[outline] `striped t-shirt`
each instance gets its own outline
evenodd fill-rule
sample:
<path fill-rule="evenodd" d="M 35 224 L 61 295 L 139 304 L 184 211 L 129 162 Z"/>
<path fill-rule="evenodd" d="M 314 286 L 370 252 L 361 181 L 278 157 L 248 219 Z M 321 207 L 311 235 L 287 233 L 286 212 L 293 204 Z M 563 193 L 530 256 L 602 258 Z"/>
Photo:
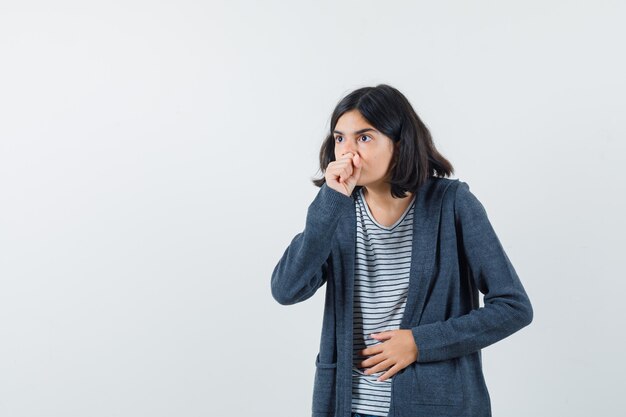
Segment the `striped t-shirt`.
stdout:
<path fill-rule="evenodd" d="M 386 372 L 386 370 L 367 375 L 362 372 L 366 369 L 359 368 L 360 362 L 372 356 L 361 356 L 358 352 L 366 348 L 383 342 L 371 338 L 370 334 L 399 328 L 405 307 L 409 281 L 412 243 L 415 194 L 406 210 L 394 224 L 388 227 L 379 224 L 372 215 L 366 202 L 361 188 L 357 194 L 356 207 L 357 231 L 355 268 L 354 299 L 352 390 L 352 412 L 387 417 L 390 403 L 392 377 L 380 382 L 375 380 Z"/>

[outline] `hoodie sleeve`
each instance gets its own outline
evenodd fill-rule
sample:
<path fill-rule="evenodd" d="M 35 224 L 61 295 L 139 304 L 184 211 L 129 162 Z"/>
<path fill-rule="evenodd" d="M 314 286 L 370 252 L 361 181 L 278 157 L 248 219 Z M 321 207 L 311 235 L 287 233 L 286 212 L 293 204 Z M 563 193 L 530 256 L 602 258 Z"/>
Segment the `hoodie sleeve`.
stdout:
<path fill-rule="evenodd" d="M 510 335 L 531 323 L 533 316 L 533 310 L 528 296 L 519 278 L 491 224 L 484 206 L 470 191 L 467 183 L 459 181 L 455 197 L 455 216 L 456 226 L 462 246 L 475 287 L 483 294 L 484 306 L 474 309 L 467 314 L 442 321 L 416 326 L 411 329 L 418 349 L 418 362 L 428 362 L 445 360 L 469 354 L 488 346 Z"/>
<path fill-rule="evenodd" d="M 289 244 L 273 271 L 271 278 L 271 292 L 274 299 L 282 305 L 294 304 L 308 299 L 326 282 L 327 272 L 331 250 L 331 239 L 337 227 L 341 216 L 354 209 L 354 199 L 333 189 L 325 183 L 320 187 L 317 195 L 308 208 L 304 230 L 296 235 Z"/>

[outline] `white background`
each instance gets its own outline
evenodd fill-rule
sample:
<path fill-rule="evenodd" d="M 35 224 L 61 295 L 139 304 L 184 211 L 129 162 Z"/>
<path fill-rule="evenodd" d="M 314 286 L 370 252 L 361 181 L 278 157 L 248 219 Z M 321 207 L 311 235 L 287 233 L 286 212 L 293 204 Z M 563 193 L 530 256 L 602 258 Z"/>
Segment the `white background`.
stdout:
<path fill-rule="evenodd" d="M 270 273 L 293 236 L 304 228 L 306 209 L 318 191 L 310 180 L 321 176 L 317 156 L 335 104 L 352 89 L 386 82 L 403 92 L 430 129 L 436 145 L 484 206 L 530 297 L 535 313 L 531 325 L 483 350 L 484 370 L 495 416 L 614 416 L 622 409 L 626 370 L 624 355 L 624 187 L 626 90 L 624 49 L 626 8 L 623 1 L 240 1 L 0 1 L 0 416 L 310 416 L 315 354 L 319 348 L 324 290 L 299 305 L 281 306 L 270 296 Z"/>

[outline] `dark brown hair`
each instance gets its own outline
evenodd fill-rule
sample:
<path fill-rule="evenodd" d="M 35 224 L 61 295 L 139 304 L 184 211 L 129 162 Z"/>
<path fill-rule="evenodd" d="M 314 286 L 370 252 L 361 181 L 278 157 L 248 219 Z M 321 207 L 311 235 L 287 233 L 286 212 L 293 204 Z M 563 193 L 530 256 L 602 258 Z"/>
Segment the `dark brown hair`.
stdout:
<path fill-rule="evenodd" d="M 338 120 L 346 111 L 357 110 L 374 127 L 394 141 L 394 151 L 389 168 L 392 197 L 404 198 L 407 191 L 414 193 L 430 176 L 451 176 L 454 172 L 453 165 L 436 150 L 429 130 L 419 117 L 405 96 L 398 90 L 386 84 L 380 84 L 375 87 L 365 87 L 355 90 L 339 101 L 332 114 L 329 133 L 322 145 L 319 156 L 320 160 L 320 170 L 324 173 L 330 162 L 335 161 L 334 152 L 335 141 L 333 133 Z M 325 182 L 324 176 L 311 181 L 320 188 Z M 356 186 L 354 192 L 363 187 Z"/>

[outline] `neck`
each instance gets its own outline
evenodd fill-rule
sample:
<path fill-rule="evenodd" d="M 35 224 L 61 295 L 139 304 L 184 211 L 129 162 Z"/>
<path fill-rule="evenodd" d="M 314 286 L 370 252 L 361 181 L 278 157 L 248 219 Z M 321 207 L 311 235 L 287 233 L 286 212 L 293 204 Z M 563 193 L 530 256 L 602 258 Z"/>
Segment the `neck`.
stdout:
<path fill-rule="evenodd" d="M 413 196 L 413 193 L 409 192 L 406 193 L 406 198 L 396 198 L 391 195 L 391 187 L 387 184 L 380 185 L 369 185 L 363 187 L 363 195 L 367 198 L 368 204 L 386 211 L 392 211 L 406 206 L 407 202 L 409 202 Z"/>

